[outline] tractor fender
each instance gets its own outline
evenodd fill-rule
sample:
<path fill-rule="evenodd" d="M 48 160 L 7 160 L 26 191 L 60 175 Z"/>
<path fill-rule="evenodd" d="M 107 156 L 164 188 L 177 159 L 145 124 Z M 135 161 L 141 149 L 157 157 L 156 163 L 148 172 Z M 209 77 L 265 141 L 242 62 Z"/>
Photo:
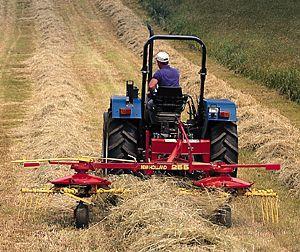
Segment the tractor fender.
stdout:
<path fill-rule="evenodd" d="M 227 99 L 205 99 L 204 102 L 204 106 L 206 118 L 208 121 L 223 122 L 237 122 L 237 115 L 236 111 L 237 107 L 235 103 Z"/>
<path fill-rule="evenodd" d="M 130 103 L 128 97 L 124 96 L 114 96 L 112 97 L 111 98 L 111 104 L 110 106 L 112 114 L 112 118 L 117 119 L 141 119 L 142 117 L 142 108 L 141 99 L 137 98 L 134 98 L 132 103 Z"/>

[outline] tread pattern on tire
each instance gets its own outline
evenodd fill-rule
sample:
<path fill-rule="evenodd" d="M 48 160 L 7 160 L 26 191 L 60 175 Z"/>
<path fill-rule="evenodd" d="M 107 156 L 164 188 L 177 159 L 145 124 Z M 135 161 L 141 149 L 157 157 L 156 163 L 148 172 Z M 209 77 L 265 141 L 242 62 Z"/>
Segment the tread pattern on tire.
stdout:
<path fill-rule="evenodd" d="M 218 122 L 211 125 L 210 129 L 211 151 L 211 161 L 222 161 L 229 164 L 238 163 L 238 142 L 237 125 L 232 122 Z"/>
<path fill-rule="evenodd" d="M 222 206 L 216 210 L 215 214 L 212 216 L 211 221 L 216 224 L 222 226 L 226 226 L 224 227 L 230 228 L 232 225 L 232 211 L 230 206 L 228 205 L 224 205 Z"/>
<path fill-rule="evenodd" d="M 83 204 L 79 204 L 75 209 L 74 211 L 75 223 L 76 228 L 80 229 L 83 228 L 88 228 L 89 224 L 89 211 L 88 206 Z"/>
<path fill-rule="evenodd" d="M 137 126 L 132 123 L 128 121 L 115 119 L 110 118 L 108 124 L 109 122 L 108 129 L 108 157 L 114 158 L 125 159 L 132 159 L 132 157 L 137 158 Z"/>
<path fill-rule="evenodd" d="M 122 159 L 126 159 L 133 160 L 133 158 L 137 158 L 138 134 L 138 129 L 136 125 L 135 125 L 133 121 L 118 119 L 113 119 L 110 111 L 103 114 L 104 122 L 103 129 L 103 133 L 102 156 L 104 157 Z M 109 169 L 111 170 L 106 170 L 106 174 L 120 174 L 125 173 L 132 174 L 132 170 L 119 170 Z"/>

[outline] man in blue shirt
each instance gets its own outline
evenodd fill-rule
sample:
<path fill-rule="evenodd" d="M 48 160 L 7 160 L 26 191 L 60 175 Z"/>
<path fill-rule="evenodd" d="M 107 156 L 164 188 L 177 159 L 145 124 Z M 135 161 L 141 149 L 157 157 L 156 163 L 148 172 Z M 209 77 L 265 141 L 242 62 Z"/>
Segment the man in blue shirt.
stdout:
<path fill-rule="evenodd" d="M 173 87 L 179 87 L 179 81 L 180 75 L 178 70 L 174 68 L 172 68 L 169 64 L 169 57 L 168 53 L 164 52 L 159 52 L 156 57 L 156 59 L 159 70 L 157 70 L 153 76 L 153 77 L 149 83 L 149 90 L 151 91 L 157 89 L 158 86 Z"/>
<path fill-rule="evenodd" d="M 175 68 L 171 67 L 169 64 L 169 57 L 168 53 L 164 52 L 160 52 L 156 55 L 156 59 L 159 70 L 156 71 L 153 76 L 150 82 L 149 81 L 149 86 L 148 88 L 150 92 L 153 91 L 159 87 L 179 87 L 179 83 L 180 75 L 179 71 Z M 151 98 L 151 94 L 148 98 L 147 104 L 147 108 L 151 122 L 155 121 L 154 120 L 153 109 L 153 101 Z"/>

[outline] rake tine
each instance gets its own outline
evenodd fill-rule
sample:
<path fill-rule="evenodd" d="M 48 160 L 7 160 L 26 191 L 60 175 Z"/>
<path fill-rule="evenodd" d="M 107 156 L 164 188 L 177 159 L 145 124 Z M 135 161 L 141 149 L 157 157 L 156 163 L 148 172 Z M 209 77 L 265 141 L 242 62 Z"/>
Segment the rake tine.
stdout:
<path fill-rule="evenodd" d="M 276 223 L 279 223 L 279 200 L 277 196 L 275 203 L 275 217 Z"/>
<path fill-rule="evenodd" d="M 36 197 L 35 203 L 33 211 L 33 214 L 35 214 L 37 209 L 40 205 L 41 199 L 41 197 Z"/>
<path fill-rule="evenodd" d="M 265 223 L 265 214 L 264 205 L 263 198 L 260 199 L 261 203 L 262 215 L 263 223 Z"/>
<path fill-rule="evenodd" d="M 250 197 L 250 204 L 251 208 L 252 222 L 253 224 L 255 222 L 254 207 L 254 202 L 253 197 Z"/>
<path fill-rule="evenodd" d="M 274 210 L 275 206 L 275 200 L 273 197 L 271 200 L 271 210 L 272 216 L 271 214 L 272 218 L 272 223 L 275 223 L 275 208 Z"/>
<path fill-rule="evenodd" d="M 268 198 L 264 198 L 265 203 L 266 207 L 266 219 L 268 223 L 270 221 L 269 210 L 270 209 L 269 206 L 269 199 Z"/>
<path fill-rule="evenodd" d="M 30 195 L 29 207 L 31 210 L 33 203 L 33 197 L 34 196 Z"/>
<path fill-rule="evenodd" d="M 17 205 L 18 206 L 18 210 L 17 219 L 20 220 L 21 210 L 21 209 L 23 205 L 22 203 L 24 202 L 24 197 L 26 196 L 22 195 L 21 194 L 21 198 L 18 202 Z"/>
<path fill-rule="evenodd" d="M 30 196 L 28 196 L 23 199 L 25 199 L 24 208 L 23 207 L 24 210 L 22 215 L 22 219 L 20 220 L 24 221 L 26 213 L 26 209 L 28 206 L 28 197 Z"/>

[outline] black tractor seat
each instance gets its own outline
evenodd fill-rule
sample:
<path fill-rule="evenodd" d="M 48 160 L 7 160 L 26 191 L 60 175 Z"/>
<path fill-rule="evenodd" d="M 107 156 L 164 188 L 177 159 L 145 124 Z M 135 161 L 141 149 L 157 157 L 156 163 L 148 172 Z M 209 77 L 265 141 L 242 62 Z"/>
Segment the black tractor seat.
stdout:
<path fill-rule="evenodd" d="M 154 121 L 159 122 L 173 122 L 177 121 L 185 107 L 186 103 L 187 103 L 188 95 L 186 95 L 182 94 L 182 90 L 181 87 L 159 87 L 157 93 L 153 97 L 153 102 L 154 112 L 156 120 Z"/>

